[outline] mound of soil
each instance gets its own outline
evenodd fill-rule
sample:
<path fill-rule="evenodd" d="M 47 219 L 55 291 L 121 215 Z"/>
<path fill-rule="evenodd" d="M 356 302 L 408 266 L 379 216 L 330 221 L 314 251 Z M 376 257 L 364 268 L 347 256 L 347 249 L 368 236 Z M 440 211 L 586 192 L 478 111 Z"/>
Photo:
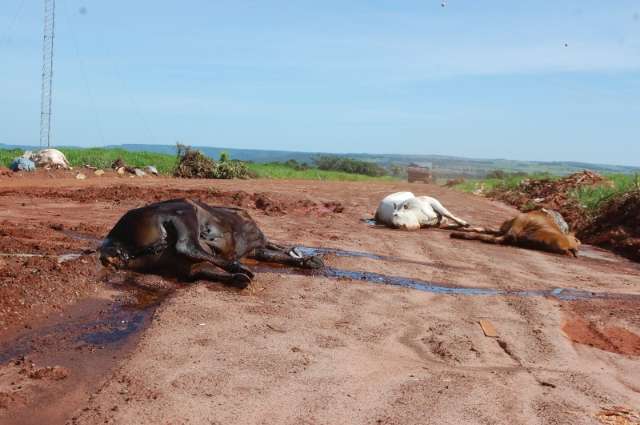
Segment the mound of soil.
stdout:
<path fill-rule="evenodd" d="M 601 206 L 593 219 L 586 224 L 580 231 L 578 235 L 585 242 L 607 248 L 636 261 L 640 261 L 640 191 L 634 191 L 610 199 Z"/>
<path fill-rule="evenodd" d="M 547 208 L 560 212 L 564 218 L 573 229 L 581 229 L 586 222 L 586 211 L 571 194 L 575 190 L 580 187 L 586 186 L 611 185 L 610 181 L 598 174 L 585 169 L 584 171 L 572 174 L 559 180 L 545 179 L 524 179 L 515 190 L 496 189 L 488 195 L 494 198 L 501 200 L 516 207 L 520 210 L 525 212 L 541 208 Z"/>
<path fill-rule="evenodd" d="M 444 185 L 442 186 L 447 187 L 453 187 L 457 185 L 461 184 L 465 182 L 465 179 L 462 177 L 457 177 L 459 178 L 452 179 L 448 179 Z"/>
<path fill-rule="evenodd" d="M 283 215 L 291 213 L 305 214 L 310 213 L 321 215 L 332 213 L 342 213 L 345 209 L 342 203 L 335 201 L 317 201 L 310 199 L 294 199 L 277 197 L 271 194 L 261 193 L 250 193 L 243 191 L 222 191 L 214 189 L 183 189 L 155 188 L 149 191 L 140 191 L 139 187 L 121 184 L 107 187 L 97 187 L 93 186 L 75 190 L 61 189 L 33 188 L 29 193 L 40 198 L 66 199 L 84 203 L 92 203 L 97 201 L 119 203 L 123 201 L 140 201 L 141 205 L 146 203 L 162 201 L 170 199 L 187 198 L 199 199 L 213 205 L 225 205 L 260 210 L 267 215 Z M 21 190 L 7 190 L 0 192 L 0 196 L 15 195 L 21 195 Z"/>

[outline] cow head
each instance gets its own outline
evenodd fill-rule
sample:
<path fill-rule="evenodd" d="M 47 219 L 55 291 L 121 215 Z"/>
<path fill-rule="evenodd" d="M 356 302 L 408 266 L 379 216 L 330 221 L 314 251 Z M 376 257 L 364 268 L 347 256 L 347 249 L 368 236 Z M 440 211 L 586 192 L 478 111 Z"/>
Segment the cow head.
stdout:
<path fill-rule="evenodd" d="M 107 268 L 122 269 L 126 268 L 129 259 L 127 253 L 120 244 L 111 240 L 108 237 L 102 244 L 99 249 L 101 263 Z"/>
<path fill-rule="evenodd" d="M 420 223 L 418 217 L 418 213 L 420 210 L 419 202 L 414 198 L 405 201 L 399 204 L 394 204 L 394 212 L 392 218 L 392 223 L 393 227 L 408 230 L 416 230 L 420 228 Z"/>

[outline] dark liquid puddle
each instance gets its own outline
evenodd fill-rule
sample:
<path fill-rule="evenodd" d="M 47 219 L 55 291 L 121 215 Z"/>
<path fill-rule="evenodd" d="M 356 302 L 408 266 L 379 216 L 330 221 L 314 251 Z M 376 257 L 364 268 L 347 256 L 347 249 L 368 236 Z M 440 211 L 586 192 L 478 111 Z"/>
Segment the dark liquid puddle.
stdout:
<path fill-rule="evenodd" d="M 420 265 L 431 267 L 439 267 L 451 269 L 471 269 L 466 267 L 464 268 L 450 265 L 440 262 L 433 262 L 413 260 L 392 256 L 383 255 L 360 251 L 343 250 L 334 248 L 296 246 L 296 250 L 300 253 L 305 256 L 319 255 L 321 256 L 329 254 L 338 257 L 347 257 L 364 258 L 383 261 Z"/>
<path fill-rule="evenodd" d="M 102 239 L 98 238 L 93 235 L 76 231 L 63 229 L 60 232 L 72 239 L 90 242 L 95 246 L 99 246 L 102 242 Z"/>
<path fill-rule="evenodd" d="M 564 301 L 569 301 L 591 299 L 622 299 L 640 302 L 640 295 L 635 294 L 596 292 L 587 291 L 570 288 L 557 288 L 545 290 L 513 290 L 493 288 L 467 287 L 462 287 L 443 283 L 439 283 L 404 277 L 387 275 L 373 272 L 347 270 L 329 267 L 318 270 L 287 268 L 277 264 L 259 263 L 252 267 L 255 272 L 269 272 L 295 275 L 320 276 L 338 280 L 354 280 L 403 287 L 436 294 L 478 296 L 505 296 L 528 297 L 549 297 Z"/>
<path fill-rule="evenodd" d="M 98 389 L 102 381 L 135 346 L 143 330 L 151 323 L 155 310 L 170 293 L 136 286 L 125 281 L 113 287 L 123 291 L 116 299 L 85 299 L 64 311 L 60 316 L 49 319 L 47 323 L 9 338 L 3 338 L 0 345 L 0 366 L 11 368 L 12 360 L 23 361 L 19 364 L 35 363 L 37 367 L 61 366 L 69 371 L 68 377 L 60 381 L 34 380 L 23 374 L 21 385 L 26 388 L 35 385 L 35 389 L 27 391 L 28 402 L 23 405 L 10 406 L 6 409 L 0 409 L 0 423 L 24 424 L 37 423 L 65 423 L 73 412 L 86 402 L 87 396 Z"/>

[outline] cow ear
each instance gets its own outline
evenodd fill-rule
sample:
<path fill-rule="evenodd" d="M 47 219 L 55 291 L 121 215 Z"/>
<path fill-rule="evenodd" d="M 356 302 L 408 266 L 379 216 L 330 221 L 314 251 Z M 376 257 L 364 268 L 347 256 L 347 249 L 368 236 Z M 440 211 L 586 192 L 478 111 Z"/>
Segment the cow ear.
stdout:
<path fill-rule="evenodd" d="M 393 206 L 394 210 L 397 209 L 397 205 L 394 201 Z"/>

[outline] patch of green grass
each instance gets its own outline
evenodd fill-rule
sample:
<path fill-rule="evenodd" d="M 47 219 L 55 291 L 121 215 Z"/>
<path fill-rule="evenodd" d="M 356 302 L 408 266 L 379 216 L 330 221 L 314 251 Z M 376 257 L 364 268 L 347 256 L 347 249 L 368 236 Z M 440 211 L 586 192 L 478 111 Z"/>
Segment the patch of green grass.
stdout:
<path fill-rule="evenodd" d="M 518 187 L 523 180 L 528 179 L 542 179 L 546 178 L 554 180 L 561 177 L 551 175 L 546 173 L 540 173 L 538 174 L 508 176 L 502 179 L 494 178 L 468 180 L 455 186 L 456 189 L 466 192 L 472 192 L 482 187 L 484 188 L 484 192 L 489 192 L 497 189 L 508 190 L 512 190 Z"/>
<path fill-rule="evenodd" d="M 316 168 L 311 168 L 303 170 L 299 170 L 284 164 L 278 163 L 270 163 L 266 164 L 254 163 L 249 163 L 248 166 L 250 171 L 259 178 L 276 179 L 294 179 L 317 180 L 346 181 L 392 181 L 398 179 L 388 176 L 378 177 L 374 177 L 358 174 L 353 174 L 344 172 L 320 170 Z"/>
<path fill-rule="evenodd" d="M 600 205 L 604 201 L 614 196 L 634 190 L 640 190 L 640 175 L 618 174 L 606 175 L 607 179 L 611 181 L 611 185 L 585 186 L 577 188 L 572 194 L 588 211 L 595 211 Z"/>
<path fill-rule="evenodd" d="M 120 149 L 89 148 L 85 149 L 79 148 L 60 148 L 72 165 L 75 166 L 89 165 L 107 170 L 116 159 L 121 158 L 128 166 L 141 168 L 147 165 L 152 165 L 156 167 L 161 174 L 171 174 L 176 164 L 176 157 L 172 155 L 144 152 L 133 152 Z"/>
<path fill-rule="evenodd" d="M 8 168 L 14 158 L 18 157 L 22 155 L 24 151 L 17 149 L 0 149 L 0 166 Z"/>

